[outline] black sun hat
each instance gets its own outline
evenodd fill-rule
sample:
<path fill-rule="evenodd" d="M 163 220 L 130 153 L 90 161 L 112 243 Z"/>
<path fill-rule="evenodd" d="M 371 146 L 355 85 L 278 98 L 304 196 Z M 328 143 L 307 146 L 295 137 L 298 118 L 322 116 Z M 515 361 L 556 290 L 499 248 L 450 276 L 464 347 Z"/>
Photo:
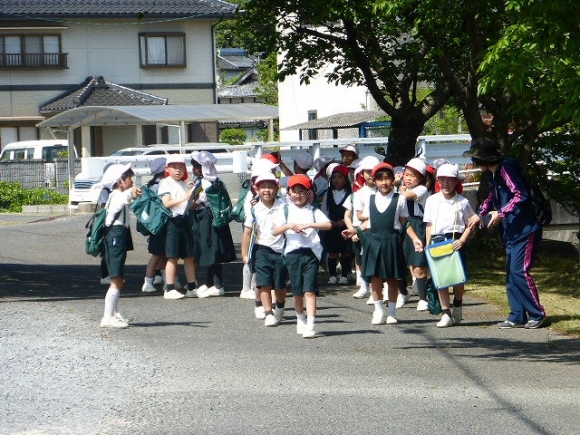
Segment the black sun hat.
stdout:
<path fill-rule="evenodd" d="M 479 138 L 475 139 L 471 142 L 470 149 L 466 151 L 461 155 L 464 157 L 468 157 L 480 160 L 486 162 L 494 162 L 502 160 L 504 156 L 499 147 L 499 145 L 490 139 L 486 138 Z"/>

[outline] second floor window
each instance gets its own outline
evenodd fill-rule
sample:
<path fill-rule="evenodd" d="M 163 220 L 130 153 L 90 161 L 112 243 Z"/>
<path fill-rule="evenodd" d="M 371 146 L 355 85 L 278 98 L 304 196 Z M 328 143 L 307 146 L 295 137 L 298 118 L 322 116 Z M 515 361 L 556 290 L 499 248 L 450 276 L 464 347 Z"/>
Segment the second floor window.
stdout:
<path fill-rule="evenodd" d="M 140 34 L 140 58 L 142 67 L 157 67 L 170 66 L 182 67 L 186 65 L 185 56 L 185 35 L 180 33 L 172 33 L 168 34 Z"/>
<path fill-rule="evenodd" d="M 66 67 L 66 57 L 61 51 L 61 45 L 60 36 L 56 35 L 0 35 L 0 67 L 27 68 L 58 67 Z"/>

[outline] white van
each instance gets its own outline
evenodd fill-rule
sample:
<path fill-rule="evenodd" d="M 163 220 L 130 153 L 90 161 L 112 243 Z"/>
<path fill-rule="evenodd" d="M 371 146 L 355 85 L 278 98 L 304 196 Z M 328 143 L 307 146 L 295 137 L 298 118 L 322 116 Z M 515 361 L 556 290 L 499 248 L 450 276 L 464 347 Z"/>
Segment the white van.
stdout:
<path fill-rule="evenodd" d="M 55 158 L 65 156 L 68 149 L 68 140 L 29 140 L 10 143 L 3 147 L 0 156 L 0 161 L 4 162 L 24 160 L 39 160 L 45 162 L 54 162 Z M 76 158 L 76 149 L 75 156 Z"/>

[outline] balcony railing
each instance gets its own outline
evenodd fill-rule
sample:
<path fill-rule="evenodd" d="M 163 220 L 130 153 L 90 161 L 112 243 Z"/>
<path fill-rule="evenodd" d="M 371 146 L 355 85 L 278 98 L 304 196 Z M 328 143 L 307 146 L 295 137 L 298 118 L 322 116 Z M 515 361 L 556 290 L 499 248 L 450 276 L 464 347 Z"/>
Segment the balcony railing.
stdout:
<path fill-rule="evenodd" d="M 60 69 L 67 68 L 67 59 L 68 53 L 47 53 L 43 54 L 0 54 L 0 69 L 19 69 L 23 68 L 30 69 L 44 69 L 51 68 Z"/>

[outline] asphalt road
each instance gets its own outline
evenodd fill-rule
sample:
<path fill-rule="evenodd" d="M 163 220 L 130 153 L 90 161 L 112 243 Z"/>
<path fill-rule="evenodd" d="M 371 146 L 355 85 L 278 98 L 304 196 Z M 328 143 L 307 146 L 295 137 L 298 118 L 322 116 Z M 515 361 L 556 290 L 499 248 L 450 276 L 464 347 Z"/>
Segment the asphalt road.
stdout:
<path fill-rule="evenodd" d="M 398 312 L 399 325 L 371 326 L 371 308 L 351 296 L 356 288 L 322 286 L 317 323 L 318 338 L 306 341 L 295 333 L 294 310 L 288 308 L 281 326 L 269 329 L 253 318 L 253 302 L 239 299 L 241 264 L 226 264 L 226 297 L 167 301 L 159 294 L 142 294 L 140 290 L 147 256 L 144 238 L 134 232 L 136 250 L 129 253 L 127 283 L 118 307 L 136 320 L 127 330 L 104 330 L 98 327 L 106 288 L 98 284 L 99 260 L 85 255 L 83 245 L 87 215 L 71 216 L 0 215 L 0 434 L 296 434 L 578 434 L 580 430 L 580 341 L 559 336 L 548 328 L 537 330 L 500 330 L 494 325 L 505 317 L 493 307 L 467 296 L 462 326 L 438 329 L 435 316 L 415 311 L 416 299 Z M 239 242 L 239 224 L 231 227 Z"/>

